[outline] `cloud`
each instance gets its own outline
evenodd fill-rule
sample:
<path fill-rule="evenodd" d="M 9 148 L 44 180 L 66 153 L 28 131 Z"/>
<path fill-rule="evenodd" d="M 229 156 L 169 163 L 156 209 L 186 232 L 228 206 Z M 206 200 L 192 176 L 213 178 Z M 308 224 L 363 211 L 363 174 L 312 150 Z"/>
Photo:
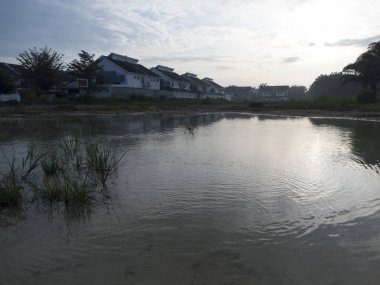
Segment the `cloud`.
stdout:
<path fill-rule="evenodd" d="M 221 58 L 215 57 L 194 56 L 149 56 L 147 57 L 143 57 L 142 60 L 148 62 L 217 62 L 221 61 Z"/>
<path fill-rule="evenodd" d="M 332 47 L 336 47 L 355 46 L 365 47 L 367 46 L 371 43 L 380 40 L 380 35 L 379 35 L 371 37 L 358 39 L 341 39 L 335 42 L 329 43 L 325 43 L 325 46 Z"/>
<path fill-rule="evenodd" d="M 227 66 L 216 66 L 217 69 L 222 70 L 231 70 L 235 69 L 235 67 Z"/>
<path fill-rule="evenodd" d="M 293 63 L 297 62 L 301 60 L 299 57 L 288 57 L 283 59 L 283 63 Z"/>

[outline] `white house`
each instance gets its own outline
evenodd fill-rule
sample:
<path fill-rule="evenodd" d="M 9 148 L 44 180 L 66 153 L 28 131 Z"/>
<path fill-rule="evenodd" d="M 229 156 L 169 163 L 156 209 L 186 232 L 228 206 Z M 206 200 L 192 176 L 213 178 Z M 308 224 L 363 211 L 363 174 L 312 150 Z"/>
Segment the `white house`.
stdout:
<path fill-rule="evenodd" d="M 175 73 L 173 68 L 166 67 L 161 65 L 157 65 L 156 67 L 150 69 L 154 72 L 154 73 L 161 77 L 161 89 L 173 90 L 175 90 L 173 89 L 190 91 L 191 87 L 190 83 L 181 76 L 179 74 Z"/>
<path fill-rule="evenodd" d="M 260 87 L 259 92 L 257 99 L 260 101 L 286 101 L 288 100 L 289 86 L 264 86 Z"/>
<path fill-rule="evenodd" d="M 206 88 L 205 92 L 207 93 L 224 94 L 224 88 L 213 81 L 213 79 L 205 77 L 202 81 L 206 83 Z"/>
<path fill-rule="evenodd" d="M 196 74 L 190 73 L 188 72 L 184 74 L 183 73 L 182 77 L 189 82 L 191 87 L 190 87 L 193 92 L 203 93 L 205 90 L 206 86 L 207 86 L 205 82 L 198 78 Z"/>
<path fill-rule="evenodd" d="M 100 72 L 106 85 L 117 85 L 121 87 L 125 87 L 140 88 L 158 90 L 160 89 L 160 77 L 156 74 L 142 65 L 138 64 L 138 60 L 127 56 L 120 55 L 112 52 L 109 56 L 102 56 L 98 58 L 96 62 L 102 67 L 102 71 Z"/>

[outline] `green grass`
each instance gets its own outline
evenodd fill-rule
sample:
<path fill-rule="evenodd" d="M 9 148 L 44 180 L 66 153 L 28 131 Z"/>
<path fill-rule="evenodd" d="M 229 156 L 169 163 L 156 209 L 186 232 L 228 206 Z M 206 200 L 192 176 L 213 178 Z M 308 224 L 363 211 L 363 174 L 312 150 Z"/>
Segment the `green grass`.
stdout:
<path fill-rule="evenodd" d="M 0 206 L 19 206 L 22 202 L 23 198 L 22 191 L 26 186 L 30 184 L 36 175 L 36 172 L 39 166 L 39 164 L 44 155 L 44 154 L 36 152 L 34 149 L 30 148 L 25 156 L 18 165 L 14 156 L 9 161 L 8 157 L 3 160 L 8 162 L 7 163 L 5 172 L 0 176 Z"/>
<path fill-rule="evenodd" d="M 16 206 L 20 204 L 22 200 L 21 190 L 22 190 L 21 178 L 19 174 L 15 165 L 15 159 L 12 159 L 8 164 L 7 172 L 2 175 L 0 183 L 0 206 Z"/>
<path fill-rule="evenodd" d="M 125 154 L 117 147 L 113 146 L 108 142 L 97 141 L 86 143 L 77 138 L 69 138 L 61 140 L 43 154 L 38 153 L 31 149 L 27 153 L 18 163 L 14 157 L 5 167 L 6 171 L 0 178 L 0 207 L 19 206 L 30 189 L 34 195 L 35 200 L 39 200 L 51 203 L 59 202 L 63 202 L 67 208 L 80 205 L 90 205 L 93 200 L 95 200 L 98 194 L 103 194 L 108 182 L 112 175 L 117 172 L 121 160 Z"/>

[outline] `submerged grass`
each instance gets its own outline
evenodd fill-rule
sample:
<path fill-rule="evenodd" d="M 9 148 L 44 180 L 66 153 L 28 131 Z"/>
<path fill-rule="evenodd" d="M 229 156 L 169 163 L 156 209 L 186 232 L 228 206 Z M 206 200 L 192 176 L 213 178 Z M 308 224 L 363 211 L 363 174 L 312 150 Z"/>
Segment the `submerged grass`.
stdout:
<path fill-rule="evenodd" d="M 43 154 L 37 153 L 33 150 L 29 150 L 27 154 L 18 165 L 15 158 L 9 161 L 5 172 L 0 178 L 0 207 L 14 206 L 20 206 L 24 196 L 23 189 L 30 189 L 34 195 L 35 199 L 50 202 L 63 202 L 67 208 L 75 207 L 78 208 L 78 205 L 90 205 L 92 201 L 96 199 L 97 194 L 102 192 L 106 187 L 107 183 L 110 178 L 118 169 L 120 162 L 124 155 L 118 147 L 114 147 L 108 142 L 97 141 L 86 143 L 77 138 L 65 138 L 59 142 Z"/>
<path fill-rule="evenodd" d="M 12 156 L 12 159 L 5 159 L 7 162 L 6 171 L 0 176 L 0 206 L 19 206 L 23 199 L 22 191 L 26 186 L 30 184 L 36 175 L 36 172 L 39 166 L 39 164 L 44 155 L 44 154 L 37 152 L 32 148 L 30 148 L 27 153 L 25 157 L 23 157 L 21 161 L 20 166 L 17 165 L 16 158 Z"/>

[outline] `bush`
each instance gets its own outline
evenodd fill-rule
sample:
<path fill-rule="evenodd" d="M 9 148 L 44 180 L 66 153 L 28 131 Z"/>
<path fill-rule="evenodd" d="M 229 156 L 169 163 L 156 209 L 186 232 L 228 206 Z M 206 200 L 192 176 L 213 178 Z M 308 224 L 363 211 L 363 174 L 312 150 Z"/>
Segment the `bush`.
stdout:
<path fill-rule="evenodd" d="M 357 101 L 361 103 L 371 103 L 376 102 L 376 94 L 373 92 L 367 89 L 363 89 L 358 95 L 357 97 Z"/>
<path fill-rule="evenodd" d="M 251 102 L 250 104 L 249 102 L 249 107 L 252 108 L 261 108 L 265 107 L 263 103 L 261 102 Z"/>
<path fill-rule="evenodd" d="M 96 97 L 88 95 L 82 95 L 84 96 L 80 96 L 76 98 L 76 102 L 80 104 L 95 104 L 99 103 L 100 100 Z"/>

